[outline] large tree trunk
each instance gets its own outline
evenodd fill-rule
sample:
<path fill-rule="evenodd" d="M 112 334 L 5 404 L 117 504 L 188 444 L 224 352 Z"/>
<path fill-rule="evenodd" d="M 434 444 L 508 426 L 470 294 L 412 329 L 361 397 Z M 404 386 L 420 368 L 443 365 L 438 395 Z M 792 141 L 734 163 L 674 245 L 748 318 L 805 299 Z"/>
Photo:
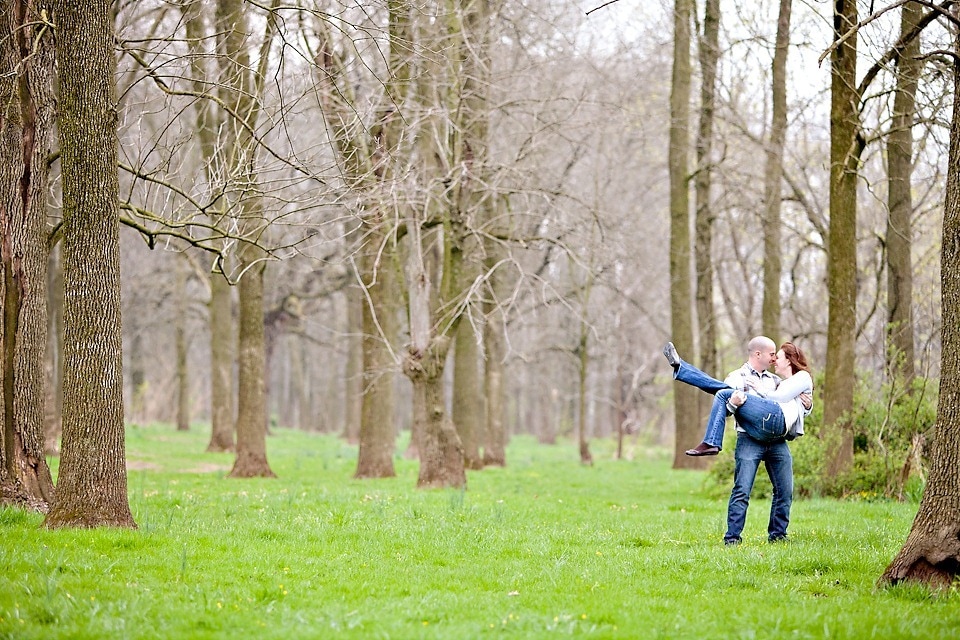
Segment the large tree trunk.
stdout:
<path fill-rule="evenodd" d="M 48 316 L 47 343 L 47 366 L 48 377 L 46 407 L 46 417 L 44 429 L 45 453 L 49 456 L 58 456 L 60 435 L 62 431 L 62 396 L 63 348 L 63 277 L 58 247 L 54 247 L 49 253 L 48 262 L 48 279 L 47 302 Z"/>
<path fill-rule="evenodd" d="M 786 68 L 789 47 L 792 0 L 780 0 L 779 13 L 775 49 L 772 65 L 772 109 L 770 135 L 765 149 L 763 230 L 764 240 L 762 331 L 779 345 L 781 338 L 781 300 L 780 283 L 782 270 L 781 253 L 781 187 L 783 172 L 783 157 L 787 123 Z"/>
<path fill-rule="evenodd" d="M 56 43 L 59 69 L 58 124 L 61 158 L 64 209 L 63 236 L 65 346 L 63 447 L 56 494 L 44 524 L 50 528 L 70 526 L 86 527 L 107 526 L 136 527 L 128 504 L 124 438 L 119 230 L 118 153 L 114 42 L 111 3 L 106 0 L 91 0 L 81 3 L 59 0 L 53 3 L 57 24 Z"/>
<path fill-rule="evenodd" d="M 588 372 L 590 359 L 589 354 L 589 325 L 586 318 L 586 304 L 589 298 L 589 293 L 584 299 L 581 315 L 579 343 L 577 351 L 578 359 L 578 391 L 577 406 L 578 410 L 577 421 L 580 460 L 581 464 L 593 465 L 592 455 L 589 449 L 589 441 L 587 433 L 587 407 L 588 399 L 587 390 Z"/>
<path fill-rule="evenodd" d="M 461 441 L 445 409 L 443 375 L 443 360 L 447 352 L 442 339 L 426 355 L 410 350 L 404 368 L 413 385 L 413 399 L 414 421 L 420 423 L 418 447 L 420 462 L 417 488 L 466 487 L 466 479 Z"/>
<path fill-rule="evenodd" d="M 831 155 L 830 188 L 830 222 L 827 254 L 828 322 L 823 424 L 823 438 L 829 442 L 825 473 L 829 479 L 851 469 L 853 458 L 853 435 L 846 415 L 853 407 L 856 325 L 857 263 L 856 249 L 857 207 L 859 97 L 857 93 L 856 72 L 857 34 L 852 34 L 836 46 L 831 55 Z M 835 40 L 843 37 L 857 22 L 856 0 L 837 0 L 835 4 Z"/>
<path fill-rule="evenodd" d="M 493 466 L 506 466 L 505 446 L 506 442 L 504 389 L 505 353 L 506 349 L 505 328 L 501 309 L 493 302 L 485 305 L 484 344 L 485 350 L 484 369 L 485 425 L 483 443 L 483 464 Z M 501 277 L 499 273 L 495 272 L 489 276 L 493 280 L 492 289 L 496 293 L 500 288 L 497 284 Z"/>
<path fill-rule="evenodd" d="M 211 346 L 211 436 L 207 452 L 223 452 L 235 450 L 234 434 L 233 366 L 234 340 L 232 305 L 232 289 L 222 274 L 213 274 L 210 279 L 211 295 L 208 307 Z"/>
<path fill-rule="evenodd" d="M 232 288 L 222 273 L 212 272 L 209 276 L 208 324 L 210 335 L 211 436 L 206 451 L 211 452 L 234 451 L 234 392 L 233 375 L 235 328 L 232 306 Z M 205 93 L 210 73 L 206 64 L 207 52 L 205 43 L 210 34 L 202 0 L 182 0 L 181 5 L 190 55 L 192 88 L 199 95 Z M 200 162 L 203 168 L 209 194 L 222 187 L 223 175 L 218 174 L 217 167 L 222 164 L 223 158 L 218 159 L 217 131 L 224 122 L 210 100 L 197 100 L 194 105 Z M 222 56 L 218 58 L 220 75 L 224 77 L 237 77 L 226 51 L 226 32 L 228 28 L 229 17 L 220 12 L 218 28 Z M 218 218 L 228 212 L 217 211 Z"/>
<path fill-rule="evenodd" d="M 696 146 L 697 171 L 695 181 L 696 211 L 695 224 L 696 302 L 699 331 L 700 369 L 715 376 L 718 368 L 716 315 L 713 300 L 713 230 L 715 215 L 711 200 L 711 190 L 713 166 L 713 133 L 717 66 L 720 52 L 718 43 L 720 16 L 719 0 L 707 0 L 705 4 L 703 30 L 699 55 L 702 76 L 700 118 Z M 708 396 L 700 395 L 701 415 L 706 417 Z"/>
<path fill-rule="evenodd" d="M 915 113 L 915 100 L 922 63 L 920 59 L 920 38 L 916 37 L 904 48 L 897 62 L 897 86 L 887 152 L 888 180 L 888 215 L 886 236 L 888 323 L 887 368 L 890 375 L 899 375 L 908 386 L 915 374 L 912 261 L 911 257 L 913 204 L 912 200 L 913 128 Z M 912 32 L 923 15 L 922 6 L 910 1 L 901 8 L 901 37 Z"/>
<path fill-rule="evenodd" d="M 40 22 L 37 3 L 21 1 L 10 4 L 0 17 L 0 101 L 0 251 L 2 262 L 3 357 L 0 378 L 3 382 L 3 420 L 0 481 L 4 488 L 0 503 L 11 501 L 46 511 L 53 494 L 53 483 L 45 457 L 44 429 L 47 403 L 47 369 L 44 358 L 47 334 L 47 270 L 46 213 L 47 161 L 52 142 L 54 100 L 52 95 L 53 43 L 48 28 Z"/>
<path fill-rule="evenodd" d="M 235 120 L 228 124 L 227 165 L 233 178 L 226 187 L 232 192 L 233 205 L 240 232 L 245 239 L 238 252 L 240 278 L 239 289 L 238 374 L 238 405 L 236 458 L 229 477 L 274 477 L 266 458 L 266 356 L 266 345 L 264 315 L 264 291 L 265 251 L 259 244 L 267 237 L 263 203 L 259 194 L 256 145 L 251 133 L 258 121 L 267 62 L 275 24 L 273 14 L 268 17 L 255 71 L 251 62 L 248 22 L 244 4 L 239 0 L 220 0 L 217 9 L 217 28 L 223 30 L 221 45 L 231 71 L 227 86 L 223 88 L 227 103 L 233 107 L 243 122 Z"/>
<path fill-rule="evenodd" d="M 479 469 L 483 467 L 480 449 L 480 438 L 482 434 L 483 417 L 480 391 L 479 350 L 473 327 L 470 323 L 462 322 L 457 331 L 454 353 L 454 365 L 452 407 L 452 416 L 455 427 L 461 439 L 464 455 L 464 463 L 467 469 Z"/>
<path fill-rule="evenodd" d="M 187 265 L 178 263 L 177 268 L 175 289 L 176 303 L 174 326 L 176 359 L 176 377 L 177 399 L 176 425 L 178 431 L 188 431 L 190 427 L 190 408 L 187 323 L 188 319 L 187 284 Z"/>
<path fill-rule="evenodd" d="M 688 159 L 689 151 L 689 122 L 691 82 L 691 64 L 690 59 L 692 0 L 676 0 L 674 12 L 674 52 L 670 103 L 671 107 L 670 137 L 668 158 L 670 187 L 670 283 L 671 339 L 683 356 L 695 361 L 693 332 L 691 281 L 691 254 Z M 705 468 L 707 464 L 704 458 L 684 456 L 684 451 L 700 439 L 701 423 L 695 389 L 686 385 L 674 385 L 675 440 L 673 468 Z"/>
<path fill-rule="evenodd" d="M 376 265 L 379 242 L 374 242 L 365 252 L 361 260 L 363 274 L 371 274 L 371 280 L 366 284 L 367 298 L 362 305 L 362 345 L 363 367 L 361 413 L 359 429 L 359 451 L 355 478 L 378 478 L 395 476 L 393 457 L 396 446 L 394 375 L 395 364 L 388 343 L 393 339 L 395 324 L 394 317 L 396 310 L 389 301 L 395 286 L 395 275 L 389 266 Z M 372 236 L 384 241 L 381 220 Z"/>
<path fill-rule="evenodd" d="M 904 581 L 915 581 L 946 589 L 954 584 L 960 571 L 960 474 L 956 473 L 960 465 L 960 105 L 960 67 L 954 64 L 954 107 L 951 130 L 941 249 L 941 293 L 942 331 L 941 369 L 938 409 L 928 477 L 919 509 L 903 547 L 880 577 L 880 584 L 894 584 Z M 956 39 L 955 48 L 960 54 L 960 39 Z"/>
<path fill-rule="evenodd" d="M 266 448 L 266 424 L 265 355 L 263 309 L 263 263 L 249 258 L 240 260 L 246 272 L 240 281 L 240 327 L 238 339 L 238 387 L 239 399 L 237 423 L 237 441 L 235 462 L 229 477 L 275 477 L 267 461 Z"/>
<path fill-rule="evenodd" d="M 346 347 L 345 378 L 344 421 L 342 429 L 342 437 L 352 444 L 358 444 L 360 440 L 361 415 L 365 390 L 364 379 L 364 324 L 363 305 L 367 304 L 361 287 L 354 285 L 347 288 L 344 303 L 346 307 L 345 349 Z"/>

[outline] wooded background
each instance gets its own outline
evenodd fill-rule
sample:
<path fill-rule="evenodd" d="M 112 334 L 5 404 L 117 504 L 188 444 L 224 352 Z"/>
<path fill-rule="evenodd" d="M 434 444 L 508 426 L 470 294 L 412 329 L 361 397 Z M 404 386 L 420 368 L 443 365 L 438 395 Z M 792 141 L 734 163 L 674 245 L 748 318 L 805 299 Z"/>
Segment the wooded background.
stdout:
<path fill-rule="evenodd" d="M 576 433 L 582 461 L 590 462 L 589 438 L 626 434 L 634 446 L 667 445 L 680 452 L 700 438 L 700 400 L 674 387 L 660 349 L 671 338 L 685 358 L 720 376 L 744 361 L 746 340 L 760 333 L 799 344 L 825 382 L 816 395 L 839 438 L 832 471 L 850 469 L 853 448 L 849 418 L 856 383 L 877 392 L 894 381 L 939 376 L 941 326 L 939 264 L 952 86 L 951 36 L 930 3 L 855 3 L 645 2 L 624 0 L 609 4 L 532 1 L 319 3 L 180 0 L 112 2 L 117 110 L 124 420 L 131 424 L 168 420 L 184 429 L 212 423 L 211 450 L 238 449 L 236 474 L 270 475 L 262 434 L 264 424 L 337 432 L 360 444 L 359 476 L 389 474 L 396 435 L 416 426 L 422 486 L 461 484 L 462 472 L 444 463 L 459 455 L 467 468 L 503 463 L 503 442 L 510 433 L 531 432 L 546 442 Z M 5 12 L 5 96 L 42 114 L 50 152 L 43 156 L 44 284 L 4 300 L 8 310 L 44 290 L 45 380 L 31 383 L 45 398 L 48 447 L 54 447 L 64 412 L 64 257 L 65 203 L 58 146 L 52 139 L 53 94 L 38 89 L 78 69 L 51 56 L 55 12 L 41 2 L 12 2 Z M 31 66 L 36 75 L 19 85 L 11 80 Z M 677 453 L 674 466 L 702 465 Z"/>

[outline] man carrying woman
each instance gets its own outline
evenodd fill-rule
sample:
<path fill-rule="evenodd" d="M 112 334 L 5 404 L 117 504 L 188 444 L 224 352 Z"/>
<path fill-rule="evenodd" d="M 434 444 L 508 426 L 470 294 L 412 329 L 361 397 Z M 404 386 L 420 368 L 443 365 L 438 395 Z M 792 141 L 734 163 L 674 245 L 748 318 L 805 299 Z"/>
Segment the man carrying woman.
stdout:
<path fill-rule="evenodd" d="M 721 450 L 726 417 L 732 413 L 736 419 L 738 436 L 735 454 L 735 477 L 728 507 L 727 531 L 723 539 L 727 545 L 740 543 L 750 496 L 760 463 L 764 463 L 773 486 L 773 497 L 768 528 L 768 541 L 774 542 L 786 539 L 793 492 L 792 458 L 786 441 L 803 434 L 803 419 L 809 411 L 813 388 L 812 378 L 803 352 L 792 343 L 784 343 L 778 351 L 773 341 L 764 336 L 757 336 L 748 343 L 748 360 L 743 367 L 733 372 L 722 382 L 681 360 L 673 344 L 668 342 L 663 351 L 669 363 L 673 366 L 675 379 L 715 395 L 703 442 L 685 453 L 692 456 L 716 455 Z M 770 374 L 765 368 L 774 363 L 776 375 Z"/>

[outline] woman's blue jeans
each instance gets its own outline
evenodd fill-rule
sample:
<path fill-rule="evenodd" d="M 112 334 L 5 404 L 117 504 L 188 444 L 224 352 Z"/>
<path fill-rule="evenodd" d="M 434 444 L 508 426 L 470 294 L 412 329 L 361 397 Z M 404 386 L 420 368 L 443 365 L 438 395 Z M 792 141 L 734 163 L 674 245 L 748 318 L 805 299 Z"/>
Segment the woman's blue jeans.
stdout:
<path fill-rule="evenodd" d="M 675 369 L 674 378 L 714 395 L 714 399 L 708 419 L 703 442 L 721 448 L 728 414 L 727 403 L 735 390 L 723 382 L 716 379 L 682 360 L 680 365 Z M 772 442 L 785 439 L 786 426 L 782 411 L 778 403 L 753 395 L 748 395 L 748 400 L 736 410 L 735 418 L 739 426 L 749 435 L 760 442 Z"/>

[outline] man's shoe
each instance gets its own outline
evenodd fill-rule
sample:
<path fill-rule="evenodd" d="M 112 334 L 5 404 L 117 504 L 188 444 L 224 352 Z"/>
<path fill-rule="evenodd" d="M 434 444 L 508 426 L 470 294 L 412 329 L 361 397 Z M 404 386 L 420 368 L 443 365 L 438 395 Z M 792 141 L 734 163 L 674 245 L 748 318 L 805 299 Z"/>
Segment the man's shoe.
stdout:
<path fill-rule="evenodd" d="M 739 538 L 724 538 L 724 546 L 733 546 L 740 545 L 743 541 Z"/>
<path fill-rule="evenodd" d="M 700 456 L 715 456 L 722 450 L 718 447 L 704 443 L 700 443 L 697 447 L 685 451 L 686 455 L 695 457 Z"/>
<path fill-rule="evenodd" d="M 671 366 L 675 367 L 679 367 L 681 363 L 681 360 L 677 351 L 673 343 L 671 342 L 667 342 L 663 349 L 663 353 Z"/>
<path fill-rule="evenodd" d="M 789 537 L 785 534 L 780 535 L 772 536 L 768 538 L 768 542 L 772 544 L 789 542 Z"/>

